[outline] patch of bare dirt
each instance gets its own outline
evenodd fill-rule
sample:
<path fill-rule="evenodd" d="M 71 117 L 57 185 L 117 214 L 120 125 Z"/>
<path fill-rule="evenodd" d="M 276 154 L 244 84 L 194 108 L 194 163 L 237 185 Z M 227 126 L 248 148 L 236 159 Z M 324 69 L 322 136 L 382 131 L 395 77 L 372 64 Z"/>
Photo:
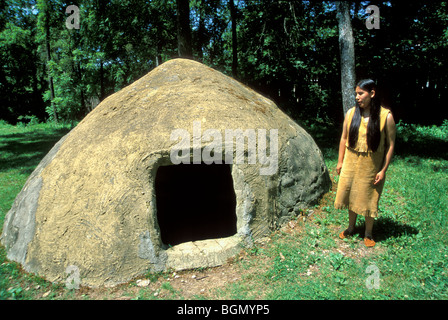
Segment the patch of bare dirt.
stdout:
<path fill-rule="evenodd" d="M 224 265 L 212 268 L 208 268 L 203 270 L 192 270 L 180 271 L 169 273 L 163 273 L 155 282 L 143 277 L 111 288 L 99 288 L 81 287 L 75 291 L 75 295 L 72 299 L 107 300 L 128 300 L 141 298 L 148 299 L 196 299 L 200 298 L 211 299 L 220 299 L 215 295 L 216 289 L 223 288 L 236 281 L 241 280 L 241 275 L 237 267 L 231 262 Z"/>

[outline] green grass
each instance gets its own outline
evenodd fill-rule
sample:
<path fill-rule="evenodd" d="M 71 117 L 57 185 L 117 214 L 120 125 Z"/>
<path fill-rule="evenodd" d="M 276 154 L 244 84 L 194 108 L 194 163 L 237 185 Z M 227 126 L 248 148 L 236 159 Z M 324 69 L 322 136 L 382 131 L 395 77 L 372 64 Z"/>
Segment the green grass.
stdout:
<path fill-rule="evenodd" d="M 352 239 L 339 240 L 337 234 L 347 226 L 347 214 L 345 210 L 335 210 L 333 206 L 335 188 L 324 196 L 319 205 L 309 208 L 293 219 L 297 227 L 291 232 L 286 229 L 275 232 L 269 242 L 246 250 L 246 255 L 233 264 L 241 273 L 241 279 L 215 291 L 214 297 L 225 299 L 448 299 L 448 239 L 447 235 L 448 195 L 448 120 L 441 126 L 421 126 L 398 123 L 398 131 L 396 153 L 387 174 L 386 184 L 380 203 L 380 216 L 374 224 L 374 235 L 377 241 L 376 248 L 366 249 L 362 241 L 363 219 L 358 219 L 356 234 Z M 0 122 L 0 225 L 28 176 L 55 142 L 69 130 L 66 126 L 59 127 L 46 124 L 34 124 L 30 126 L 10 126 Z M 46 299 L 71 299 L 74 293 L 60 285 L 54 285 L 37 276 L 23 272 L 19 265 L 7 260 L 4 247 L 0 247 L 0 299 L 33 299 L 45 293 L 50 292 Z M 307 127 L 322 150 L 333 181 L 337 181 L 335 174 L 339 129 L 318 124 Z M 366 282 L 372 279 L 373 273 L 366 272 L 372 264 L 378 269 L 379 288 L 369 288 Z M 142 288 L 133 299 L 154 299 L 153 288 Z M 160 287 L 171 298 L 183 298 L 167 281 Z"/>
<path fill-rule="evenodd" d="M 291 234 L 279 232 L 274 236 L 272 242 L 261 250 L 254 250 L 256 258 L 241 262 L 253 272 L 237 285 L 233 285 L 226 293 L 227 299 L 239 298 L 242 292 L 264 289 L 259 298 L 272 299 L 448 299 L 448 239 L 447 235 L 448 195 L 448 156 L 447 152 L 448 132 L 448 120 L 440 127 L 427 127 L 398 124 L 397 151 L 388 173 L 384 192 L 380 202 L 380 217 L 375 223 L 374 230 L 377 246 L 373 249 L 365 248 L 362 240 L 363 228 L 363 219 L 358 219 L 357 226 L 358 237 L 342 241 L 336 235 L 347 226 L 347 210 L 335 210 L 333 206 L 335 188 L 324 197 L 311 219 L 303 224 L 300 232 Z M 333 181 L 338 181 L 334 171 L 337 163 L 337 144 L 339 137 L 338 128 L 311 126 L 309 130 L 315 138 L 322 150 Z M 379 272 L 379 289 L 368 288 L 366 282 L 372 274 L 365 271 L 373 263 Z M 429 150 L 424 147 L 434 148 Z"/>

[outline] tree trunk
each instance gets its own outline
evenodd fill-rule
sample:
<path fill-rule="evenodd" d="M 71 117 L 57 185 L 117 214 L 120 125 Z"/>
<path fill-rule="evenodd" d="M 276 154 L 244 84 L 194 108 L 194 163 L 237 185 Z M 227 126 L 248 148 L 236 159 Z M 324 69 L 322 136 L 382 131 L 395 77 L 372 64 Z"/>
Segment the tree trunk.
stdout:
<path fill-rule="evenodd" d="M 350 18 L 350 2 L 346 1 L 336 1 L 339 36 L 340 61 L 341 65 L 341 84 L 342 94 L 343 110 L 344 114 L 352 107 L 354 106 L 355 100 L 354 88 L 355 86 L 355 62 L 354 41 L 352 28 Z"/>
<path fill-rule="evenodd" d="M 180 57 L 192 58 L 192 41 L 190 24 L 189 13 L 190 15 L 189 0 L 177 0 L 177 24 L 178 46 L 178 52 Z"/>
<path fill-rule="evenodd" d="M 53 78 L 50 73 L 50 71 L 48 67 L 49 62 L 51 61 L 50 40 L 50 28 L 49 24 L 48 11 L 44 14 L 46 15 L 45 28 L 46 35 L 45 36 L 45 43 L 46 53 L 47 65 L 48 79 L 50 94 L 51 101 L 50 101 L 52 109 L 55 122 L 58 123 L 58 118 L 55 105 L 54 104 L 55 94 L 54 87 Z"/>
<path fill-rule="evenodd" d="M 80 100 L 81 110 L 85 110 L 83 111 L 87 113 L 86 114 L 90 112 L 90 110 L 86 103 L 85 94 L 84 89 L 82 83 L 82 78 L 83 70 L 81 66 L 81 64 L 78 60 L 78 63 L 76 64 L 77 82 L 78 87 L 79 85 L 80 95 Z"/>
<path fill-rule="evenodd" d="M 101 102 L 105 97 L 105 93 L 104 74 L 104 64 L 102 58 L 100 61 L 100 98 L 99 98 Z"/>
<path fill-rule="evenodd" d="M 155 61 L 155 65 L 156 67 L 163 63 L 162 58 L 161 52 L 163 51 L 162 46 L 160 40 L 159 40 L 160 38 L 158 36 L 157 41 L 156 52 Z"/>
<path fill-rule="evenodd" d="M 236 21 L 236 13 L 235 9 L 234 0 L 229 0 L 232 29 L 232 74 L 234 78 L 237 78 L 238 60 L 237 53 L 238 47 L 237 42 Z"/>

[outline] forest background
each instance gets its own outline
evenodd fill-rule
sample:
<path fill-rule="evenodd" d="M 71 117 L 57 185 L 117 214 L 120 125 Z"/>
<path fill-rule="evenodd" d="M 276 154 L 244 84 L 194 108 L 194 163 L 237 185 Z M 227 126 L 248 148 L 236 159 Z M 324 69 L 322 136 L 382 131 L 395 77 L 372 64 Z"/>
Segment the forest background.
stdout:
<path fill-rule="evenodd" d="M 233 77 L 272 99 L 292 118 L 299 121 L 326 121 L 336 123 L 342 121 L 341 70 L 338 37 L 337 9 L 334 1 L 212 0 L 81 0 L 77 1 L 43 0 L 7 0 L 0 3 L 0 119 L 12 124 L 43 121 L 75 122 L 80 120 L 106 97 L 138 79 L 163 62 L 180 55 L 179 33 L 185 32 L 182 27 L 188 25 L 186 42 L 192 58 Z M 384 94 L 384 104 L 392 109 L 397 122 L 441 125 L 448 116 L 446 101 L 448 97 L 448 70 L 445 61 L 448 54 L 448 7 L 446 2 L 420 0 L 409 2 L 381 1 L 350 2 L 350 13 L 354 38 L 356 79 L 370 77 L 378 82 Z M 365 22 L 369 15 L 365 8 L 373 4 L 380 9 L 380 29 L 368 29 Z M 72 11 L 65 12 L 70 4 L 79 9 L 79 28 L 68 28 L 67 23 L 73 27 Z M 187 13 L 187 21 L 178 18 L 181 2 Z"/>

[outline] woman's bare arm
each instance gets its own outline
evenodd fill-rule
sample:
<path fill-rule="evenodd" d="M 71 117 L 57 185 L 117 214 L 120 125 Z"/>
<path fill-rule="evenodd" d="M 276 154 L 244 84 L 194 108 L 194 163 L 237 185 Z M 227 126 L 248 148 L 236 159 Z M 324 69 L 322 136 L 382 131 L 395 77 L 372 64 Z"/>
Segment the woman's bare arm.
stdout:
<path fill-rule="evenodd" d="M 388 168 L 392 158 L 394 151 L 395 145 L 396 129 L 396 125 L 393 117 L 391 113 L 389 113 L 386 120 L 386 135 L 387 149 L 384 162 L 383 167 L 380 171 L 376 176 L 374 183 L 375 185 L 384 180 L 385 176 L 385 174 Z"/>

